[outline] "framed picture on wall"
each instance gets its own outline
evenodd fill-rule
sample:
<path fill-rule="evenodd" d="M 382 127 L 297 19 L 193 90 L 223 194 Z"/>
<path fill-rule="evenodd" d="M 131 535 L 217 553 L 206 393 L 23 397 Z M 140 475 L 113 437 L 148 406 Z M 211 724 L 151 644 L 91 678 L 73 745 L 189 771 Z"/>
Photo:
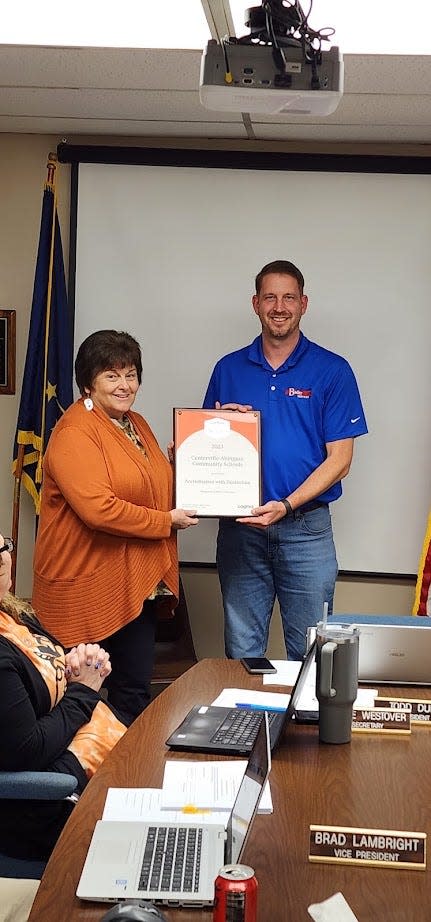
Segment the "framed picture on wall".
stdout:
<path fill-rule="evenodd" d="M 12 310 L 0 309 L 0 394 L 15 394 L 15 389 L 16 348 L 16 311 Z"/>

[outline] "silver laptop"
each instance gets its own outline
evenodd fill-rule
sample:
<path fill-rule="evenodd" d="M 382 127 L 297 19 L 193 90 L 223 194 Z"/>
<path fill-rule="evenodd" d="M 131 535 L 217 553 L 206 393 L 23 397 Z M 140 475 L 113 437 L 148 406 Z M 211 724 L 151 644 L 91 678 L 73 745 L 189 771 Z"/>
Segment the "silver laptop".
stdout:
<path fill-rule="evenodd" d="M 411 685 L 431 685 L 431 628 L 419 625 L 373 624 L 356 624 L 360 631 L 358 673 L 360 682 Z"/>
<path fill-rule="evenodd" d="M 356 621 L 354 616 L 350 618 L 344 616 L 339 619 L 342 625 L 348 623 L 358 628 L 360 633 L 359 642 L 358 679 L 361 683 L 373 684 L 406 685 L 431 685 L 431 627 L 420 624 L 421 618 L 413 619 L 417 624 L 387 624 Z M 338 623 L 337 615 L 327 622 L 334 626 Z M 308 642 L 313 641 L 313 634 L 309 631 Z"/>
<path fill-rule="evenodd" d="M 271 766 L 268 718 L 264 713 L 227 825 L 172 824 L 133 822 L 97 821 L 77 890 L 77 896 L 83 899 L 114 902 L 129 899 L 143 899 L 171 905 L 198 907 L 212 904 L 214 897 L 214 882 L 222 865 L 240 862 Z"/>

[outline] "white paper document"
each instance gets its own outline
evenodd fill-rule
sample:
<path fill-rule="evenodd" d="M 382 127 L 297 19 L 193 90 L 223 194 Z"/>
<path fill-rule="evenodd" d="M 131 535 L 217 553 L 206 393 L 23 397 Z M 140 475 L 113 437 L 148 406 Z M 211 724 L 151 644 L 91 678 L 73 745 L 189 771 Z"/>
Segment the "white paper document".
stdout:
<path fill-rule="evenodd" d="M 319 705 L 314 686 L 310 688 L 306 685 L 301 694 L 297 707 L 298 710 L 313 711 L 318 711 Z M 359 688 L 358 690 L 357 697 L 353 705 L 354 708 L 366 708 L 373 707 L 376 694 L 376 689 Z"/>
<path fill-rule="evenodd" d="M 274 673 L 269 673 L 262 676 L 264 685 L 287 685 L 292 686 L 295 684 L 301 664 L 299 661 L 287 660 L 271 660 L 271 663 L 277 671 Z"/>
<path fill-rule="evenodd" d="M 358 922 L 358 918 L 354 914 L 341 892 L 338 892 L 326 900 L 318 904 L 313 904 L 308 907 L 308 913 L 315 922 Z"/>
<path fill-rule="evenodd" d="M 232 807 L 247 764 L 246 760 L 224 761 L 218 760 L 202 762 L 198 761 L 190 761 L 168 760 L 165 765 L 162 794 L 162 807 L 169 810 L 193 810 L 230 811 Z M 273 808 L 269 782 L 264 787 L 258 813 L 273 813 Z"/>
<path fill-rule="evenodd" d="M 272 664 L 277 670 L 277 674 L 265 674 L 263 677 L 263 684 L 266 685 L 276 684 L 293 686 L 294 685 L 302 663 L 298 661 L 280 660 L 271 660 Z M 316 664 L 312 662 L 303 690 L 296 708 L 309 711 L 318 710 L 318 701 L 316 697 Z M 377 693 L 377 689 L 362 688 L 358 689 L 356 701 L 353 703 L 356 708 L 372 707 Z"/>
<path fill-rule="evenodd" d="M 206 811 L 202 813 L 195 809 L 186 812 L 182 810 L 167 810 L 162 808 L 162 789 L 142 788 L 108 788 L 102 819 L 113 821 L 137 821 L 167 823 L 189 823 L 201 822 L 208 824 L 224 824 L 226 820 L 226 811 Z"/>

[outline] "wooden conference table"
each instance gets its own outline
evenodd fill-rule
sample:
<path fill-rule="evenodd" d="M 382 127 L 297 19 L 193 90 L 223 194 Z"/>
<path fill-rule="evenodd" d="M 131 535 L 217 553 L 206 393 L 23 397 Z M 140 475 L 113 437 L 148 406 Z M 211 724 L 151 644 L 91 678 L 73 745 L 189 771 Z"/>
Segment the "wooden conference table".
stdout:
<path fill-rule="evenodd" d="M 360 922 L 428 922 L 431 918 L 431 857 L 426 871 L 313 863 L 308 862 L 309 824 L 322 824 L 431 832 L 431 726 L 414 725 L 410 738 L 356 733 L 349 744 L 337 746 L 319 744 L 317 727 L 290 724 L 285 739 L 274 754 L 270 782 L 274 808 L 273 815 L 257 815 L 243 860 L 254 868 L 259 884 L 258 922 L 310 922 L 307 905 L 322 901 L 340 889 Z M 96 820 L 101 817 L 108 786 L 161 787 L 165 760 L 191 757 L 168 751 L 164 741 L 194 703 L 210 703 L 224 687 L 262 688 L 262 679 L 249 676 L 237 661 L 202 660 L 163 692 L 131 727 L 87 787 L 66 826 L 51 857 L 31 911 L 30 922 L 99 922 L 109 905 L 83 902 L 76 898 L 75 891 Z M 164 909 L 168 922 L 208 922 L 212 914 L 207 910 Z M 431 689 L 397 689 L 396 695 L 431 698 Z"/>

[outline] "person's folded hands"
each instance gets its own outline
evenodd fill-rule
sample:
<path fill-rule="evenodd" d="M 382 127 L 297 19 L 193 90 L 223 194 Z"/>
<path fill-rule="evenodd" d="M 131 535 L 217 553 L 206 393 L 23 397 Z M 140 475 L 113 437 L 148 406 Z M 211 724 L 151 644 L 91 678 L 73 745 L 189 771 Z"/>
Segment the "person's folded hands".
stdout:
<path fill-rule="evenodd" d="M 112 668 L 109 655 L 99 644 L 86 644 L 82 643 L 77 646 L 72 648 L 65 656 L 66 671 L 66 678 L 69 683 L 78 681 L 98 691 L 104 680 L 111 672 Z"/>

